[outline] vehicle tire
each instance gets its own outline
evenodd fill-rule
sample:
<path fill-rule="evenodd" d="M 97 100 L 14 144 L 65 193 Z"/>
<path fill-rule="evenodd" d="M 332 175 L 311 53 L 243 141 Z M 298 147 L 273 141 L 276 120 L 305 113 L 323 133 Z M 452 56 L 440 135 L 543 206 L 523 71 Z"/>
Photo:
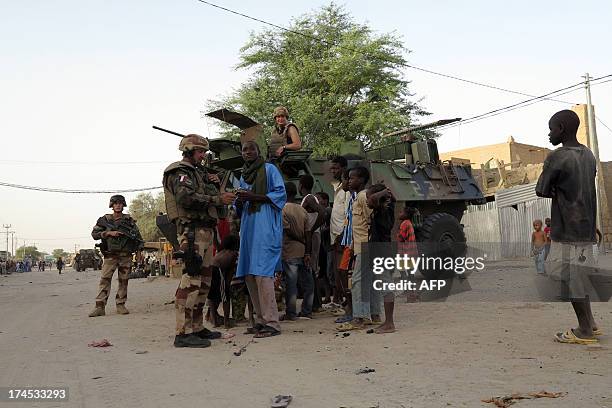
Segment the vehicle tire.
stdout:
<path fill-rule="evenodd" d="M 467 250 L 466 240 L 462 225 L 459 222 L 455 217 L 447 213 L 435 213 L 425 218 L 421 226 L 416 232 L 416 236 L 420 255 L 431 258 L 441 258 L 442 262 L 423 262 L 419 272 L 427 279 L 447 279 L 456 276 L 454 269 L 449 267 L 448 262 L 443 261 L 448 258 L 453 258 L 453 266 L 455 258 L 465 257 Z"/>

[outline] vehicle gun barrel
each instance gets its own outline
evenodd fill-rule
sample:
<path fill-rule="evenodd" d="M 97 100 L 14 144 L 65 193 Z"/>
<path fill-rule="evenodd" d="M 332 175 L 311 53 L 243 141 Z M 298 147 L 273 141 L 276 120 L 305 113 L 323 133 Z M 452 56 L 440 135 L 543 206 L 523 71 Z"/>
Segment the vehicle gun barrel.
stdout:
<path fill-rule="evenodd" d="M 183 137 L 186 135 L 166 129 L 156 126 L 152 126 L 152 128 L 158 130 L 171 134 L 181 137 Z"/>

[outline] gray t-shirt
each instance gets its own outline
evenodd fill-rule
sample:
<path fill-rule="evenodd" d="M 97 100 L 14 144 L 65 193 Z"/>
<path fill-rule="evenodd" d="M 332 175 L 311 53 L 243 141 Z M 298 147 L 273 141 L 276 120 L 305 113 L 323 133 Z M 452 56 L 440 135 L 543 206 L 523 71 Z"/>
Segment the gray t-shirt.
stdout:
<path fill-rule="evenodd" d="M 581 145 L 577 147 L 560 147 L 549 154 L 544 163 L 543 171 L 538 180 L 536 190 L 538 196 L 552 198 L 551 213 L 551 240 L 559 242 L 595 242 L 596 218 L 596 194 L 595 185 L 596 161 L 591 151 L 585 146 Z"/>

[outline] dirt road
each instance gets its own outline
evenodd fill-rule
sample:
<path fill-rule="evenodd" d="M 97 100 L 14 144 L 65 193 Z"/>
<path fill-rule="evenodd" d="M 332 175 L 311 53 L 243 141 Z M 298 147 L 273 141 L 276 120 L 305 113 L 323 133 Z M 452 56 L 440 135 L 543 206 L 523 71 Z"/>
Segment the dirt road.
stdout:
<path fill-rule="evenodd" d="M 238 335 L 231 341 L 216 340 L 209 349 L 176 349 L 172 346 L 174 321 L 173 296 L 177 281 L 166 278 L 130 280 L 128 303 L 131 315 L 115 315 L 114 304 L 108 305 L 107 316 L 93 319 L 86 317 L 93 305 L 99 272 L 75 272 L 70 269 L 60 277 L 55 270 L 0 276 L 0 386 L 69 386 L 70 400 L 64 403 L 14 404 L 0 402 L 0 406 L 83 407 L 268 407 L 271 396 L 279 394 L 294 395 L 290 407 L 493 407 L 480 400 L 495 395 L 535 391 L 568 392 L 564 398 L 520 401 L 516 407 L 612 407 L 612 304 L 594 304 L 594 313 L 605 333 L 598 348 L 553 343 L 552 334 L 576 325 L 569 303 L 520 302 L 508 289 L 534 273 L 530 261 L 490 263 L 487 273 L 472 281 L 473 291 L 463 294 L 465 302 L 397 303 L 398 333 L 381 335 L 352 332 L 348 337 L 336 336 L 331 316 L 318 316 L 313 320 L 283 324 L 283 335 L 251 343 L 240 357 L 233 356 L 232 349 L 248 343 L 252 336 L 243 335 L 244 326 L 231 330 Z M 100 349 L 87 346 L 90 340 L 108 339 L 114 346 Z M 367 367 L 375 369 L 373 373 L 357 375 L 358 370 Z M 117 283 L 113 281 L 113 297 Z"/>

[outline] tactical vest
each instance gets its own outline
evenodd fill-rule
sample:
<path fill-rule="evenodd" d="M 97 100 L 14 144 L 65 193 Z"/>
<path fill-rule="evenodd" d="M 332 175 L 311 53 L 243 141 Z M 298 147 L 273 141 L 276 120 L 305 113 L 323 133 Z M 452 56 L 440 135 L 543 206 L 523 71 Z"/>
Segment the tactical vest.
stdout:
<path fill-rule="evenodd" d="M 196 192 L 211 196 L 219 196 L 220 192 L 215 184 L 208 182 L 207 174 L 205 170 L 194 166 L 184 161 L 179 161 L 170 165 L 164 170 L 163 183 L 166 209 L 169 219 L 173 222 L 179 221 L 191 223 L 194 222 L 205 225 L 211 226 L 216 224 L 217 219 L 225 217 L 226 209 L 224 205 L 215 206 L 210 204 L 206 210 L 199 210 L 184 208 L 177 202 L 173 187 L 169 182 L 169 176 L 179 170 L 189 174 L 190 179 L 195 183 L 194 188 Z"/>
<path fill-rule="evenodd" d="M 288 129 L 291 127 L 295 127 L 296 131 L 300 132 L 299 131 L 296 125 L 292 123 L 288 123 L 280 134 L 276 126 L 272 129 L 271 137 L 268 149 L 268 157 L 276 157 L 276 150 L 280 147 L 293 143 L 288 133 Z"/>
<path fill-rule="evenodd" d="M 137 251 L 140 243 L 124 235 L 117 237 L 113 237 L 103 238 L 100 249 L 103 254 L 112 254 L 133 253 Z M 132 228 L 136 228 L 136 222 L 132 217 L 126 214 L 123 214 L 121 219 L 116 221 L 122 221 L 127 224 Z M 116 222 L 112 214 L 106 214 L 105 217 L 107 222 L 112 224 Z"/>

